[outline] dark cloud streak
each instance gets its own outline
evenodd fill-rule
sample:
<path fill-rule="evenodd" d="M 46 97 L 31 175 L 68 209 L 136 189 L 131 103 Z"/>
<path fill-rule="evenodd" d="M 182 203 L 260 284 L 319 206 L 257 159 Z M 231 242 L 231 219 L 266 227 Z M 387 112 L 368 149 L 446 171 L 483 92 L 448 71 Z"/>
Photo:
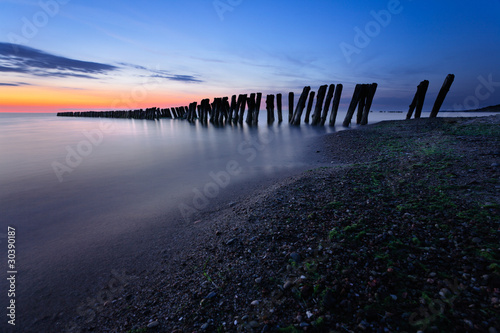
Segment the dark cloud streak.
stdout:
<path fill-rule="evenodd" d="M 22 82 L 10 83 L 4 83 L 0 82 L 0 86 L 15 86 L 13 87 L 22 86 L 27 86 L 32 85 L 27 83 Z"/>
<path fill-rule="evenodd" d="M 6 43 L 0 43 L 0 72 L 5 72 L 27 74 L 44 77 L 60 77 L 97 78 L 97 75 L 101 75 L 119 69 L 119 67 L 107 64 L 77 60 L 50 54 L 43 51 L 21 45 Z"/>
<path fill-rule="evenodd" d="M 168 75 L 162 74 L 156 74 L 151 76 L 153 78 L 158 78 L 170 80 L 174 81 L 189 82 L 202 82 L 204 81 L 195 78 L 194 76 L 190 75 L 176 75 L 166 74 Z"/>
<path fill-rule="evenodd" d="M 167 70 L 155 69 L 149 69 L 143 66 L 126 63 L 120 63 L 120 65 L 152 73 L 147 77 L 164 79 L 174 81 L 186 82 L 190 83 L 194 83 L 205 82 L 197 78 L 193 75 L 177 74 L 173 74 Z"/>

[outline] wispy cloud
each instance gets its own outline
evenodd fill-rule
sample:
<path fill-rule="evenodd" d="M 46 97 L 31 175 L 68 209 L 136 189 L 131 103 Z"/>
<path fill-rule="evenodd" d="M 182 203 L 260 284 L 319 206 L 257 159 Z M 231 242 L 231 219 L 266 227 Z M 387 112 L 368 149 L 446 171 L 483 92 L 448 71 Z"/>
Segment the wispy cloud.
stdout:
<path fill-rule="evenodd" d="M 93 79 L 100 75 L 119 69 L 119 67 L 107 64 L 77 60 L 55 55 L 36 49 L 16 44 L 4 43 L 0 43 L 0 72 L 19 73 L 42 77 L 58 77 L 62 78 L 71 77 Z"/>
<path fill-rule="evenodd" d="M 148 74 L 142 76 L 154 78 L 164 79 L 174 81 L 186 82 L 190 83 L 194 83 L 205 82 L 194 75 L 179 74 L 175 74 L 167 70 L 155 69 L 146 68 L 146 67 L 138 65 L 127 63 L 121 62 L 119 65 L 132 68 L 134 69 L 148 72 Z"/>
<path fill-rule="evenodd" d="M 23 86 L 30 85 L 32 84 L 22 82 L 8 83 L 4 83 L 0 82 L 0 86 Z"/>
<path fill-rule="evenodd" d="M 169 74 L 155 74 L 150 77 L 156 78 L 160 78 L 174 81 L 189 82 L 194 82 L 192 83 L 199 82 L 203 82 L 203 81 L 196 78 L 195 76 L 191 75 L 183 75 L 173 74 L 175 75 Z"/>

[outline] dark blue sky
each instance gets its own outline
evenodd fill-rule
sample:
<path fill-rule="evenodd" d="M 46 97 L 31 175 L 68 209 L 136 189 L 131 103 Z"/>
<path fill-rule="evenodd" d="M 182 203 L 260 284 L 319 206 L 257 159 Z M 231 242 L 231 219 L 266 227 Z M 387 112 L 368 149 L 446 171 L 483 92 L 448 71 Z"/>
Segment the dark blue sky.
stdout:
<path fill-rule="evenodd" d="M 54 102 L 53 108 L 87 107 L 168 106 L 174 103 L 185 103 L 202 98 L 253 92 L 274 93 L 300 92 L 303 85 L 311 85 L 315 90 L 321 84 L 344 83 L 343 105 L 348 104 L 355 84 L 377 82 L 379 86 L 373 105 L 374 110 L 406 110 L 420 81 L 427 79 L 430 85 L 424 110 L 429 110 L 447 74 L 452 73 L 457 76 L 442 109 L 461 109 L 500 104 L 500 0 L 458 1 L 331 1 L 192 0 L 176 1 L 120 1 L 70 0 L 12 1 L 0 0 L 1 11 L 0 30 L 0 103 L 2 111 L 21 102 L 14 98 L 27 90 L 39 89 L 66 96 L 75 96 L 75 103 L 66 97 L 64 106 Z M 81 103 L 86 95 L 89 103 Z"/>

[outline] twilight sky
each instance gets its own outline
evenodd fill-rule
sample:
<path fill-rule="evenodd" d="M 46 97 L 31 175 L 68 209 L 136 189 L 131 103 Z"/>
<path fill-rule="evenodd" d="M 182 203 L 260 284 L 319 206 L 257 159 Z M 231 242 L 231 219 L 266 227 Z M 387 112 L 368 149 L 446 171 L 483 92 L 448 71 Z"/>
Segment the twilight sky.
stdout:
<path fill-rule="evenodd" d="M 322 84 L 345 84 L 340 108 L 349 104 L 355 84 L 377 82 L 379 87 L 373 103 L 372 110 L 407 110 L 420 81 L 426 79 L 431 81 L 423 111 L 430 110 L 447 74 L 454 73 L 456 78 L 442 109 L 459 110 L 500 104 L 500 0 L 454 1 L 409 0 L 359 1 L 313 0 L 309 1 L 279 0 L 172 0 L 133 1 L 129 0 L 0 0 L 0 112 L 54 112 L 68 110 L 97 110 L 179 106 L 202 99 L 254 92 L 287 94 L 290 90 L 299 95 L 304 85 L 310 85 L 314 91 Z"/>

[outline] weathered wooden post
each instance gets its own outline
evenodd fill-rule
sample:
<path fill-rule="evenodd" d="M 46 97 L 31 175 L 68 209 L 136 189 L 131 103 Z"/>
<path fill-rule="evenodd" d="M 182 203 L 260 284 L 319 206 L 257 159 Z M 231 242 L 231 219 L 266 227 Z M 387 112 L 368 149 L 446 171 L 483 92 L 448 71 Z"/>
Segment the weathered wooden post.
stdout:
<path fill-rule="evenodd" d="M 212 105 L 212 111 L 210 117 L 210 122 L 216 125 L 218 125 L 219 107 L 219 98 L 214 98 Z"/>
<path fill-rule="evenodd" d="M 420 118 L 427 90 L 428 90 L 429 82 L 428 80 L 424 80 L 417 86 L 417 90 L 414 97 L 412 102 L 409 107 L 409 110 L 407 114 L 406 119 L 411 119 L 412 116 L 415 109 L 415 118 Z"/>
<path fill-rule="evenodd" d="M 232 95 L 230 107 L 229 111 L 228 120 L 230 123 L 233 119 L 234 111 L 235 110 L 237 106 L 236 95 Z"/>
<path fill-rule="evenodd" d="M 321 122 L 320 122 L 322 126 L 325 124 L 328 113 L 329 108 L 334 94 L 335 89 L 335 85 L 333 84 L 332 83 L 329 87 L 325 102 L 322 115 L 321 116 Z"/>
<path fill-rule="evenodd" d="M 362 84 L 361 86 L 361 90 L 358 103 L 358 110 L 356 120 L 356 124 L 360 124 L 362 119 L 364 108 L 366 103 L 366 99 L 368 94 L 368 88 L 369 90 L 368 84 Z"/>
<path fill-rule="evenodd" d="M 261 103 L 262 97 L 262 93 L 260 92 L 259 91 L 256 95 L 256 99 L 255 112 L 253 118 L 253 124 L 256 125 L 258 124 L 258 120 L 259 116 Z"/>
<path fill-rule="evenodd" d="M 277 104 L 278 120 L 279 123 L 282 123 L 283 119 L 282 112 L 282 94 L 280 93 L 279 92 L 276 96 L 277 100 Z"/>
<path fill-rule="evenodd" d="M 440 91 L 438 95 L 430 115 L 431 119 L 432 118 L 436 117 L 452 84 L 454 80 L 455 76 L 454 74 L 448 74 L 446 78 Z"/>
<path fill-rule="evenodd" d="M 415 118 L 420 118 L 424 103 L 427 90 L 428 90 L 429 83 L 428 79 L 421 82 L 421 83 L 419 95 L 416 105 L 415 116 Z"/>
<path fill-rule="evenodd" d="M 243 123 L 244 113 L 245 113 L 246 105 L 247 94 L 242 94 L 241 97 L 241 101 L 239 105 L 240 105 L 240 113 L 238 119 L 238 121 L 241 123 L 239 124 Z"/>
<path fill-rule="evenodd" d="M 344 128 L 349 126 L 354 113 L 359 100 L 360 95 L 362 87 L 361 84 L 357 84 L 353 93 L 353 96 L 350 104 L 345 118 L 343 124 Z"/>
<path fill-rule="evenodd" d="M 293 92 L 289 92 L 288 100 L 289 118 L 289 123 L 292 123 L 293 116 L 294 100 L 294 94 Z"/>
<path fill-rule="evenodd" d="M 266 103 L 267 115 L 267 121 L 268 125 L 272 124 L 275 120 L 274 111 L 274 101 L 275 97 L 272 93 L 271 95 L 267 95 Z"/>
<path fill-rule="evenodd" d="M 191 114 L 191 122 L 195 122 L 193 121 L 197 118 L 196 114 L 197 104 L 199 103 L 195 102 L 193 102 L 190 104 Z"/>
<path fill-rule="evenodd" d="M 223 97 L 221 101 L 221 111 L 219 121 L 222 126 L 225 122 L 225 119 L 227 122 L 228 116 L 229 107 L 229 103 L 228 101 L 229 97 Z"/>
<path fill-rule="evenodd" d="M 211 118 L 212 110 L 212 106 L 210 102 L 210 99 L 206 99 L 205 102 L 205 112 L 204 123 L 207 124 L 208 124 L 209 120 L 209 115 Z"/>
<path fill-rule="evenodd" d="M 328 87 L 327 85 L 323 85 L 319 88 L 318 92 L 316 104 L 314 112 L 312 117 L 312 121 L 311 123 L 312 125 L 316 125 L 320 122 L 321 118 L 321 113 L 325 96 Z"/>
<path fill-rule="evenodd" d="M 239 94 L 234 109 L 234 113 L 232 119 L 232 120 L 235 124 L 238 120 L 239 118 L 239 111 L 241 106 L 242 96 L 243 95 Z"/>
<path fill-rule="evenodd" d="M 335 126 L 336 119 L 340 102 L 341 94 L 342 94 L 343 86 L 342 84 L 337 84 L 337 85 L 332 105 L 332 113 L 331 113 L 329 125 L 331 126 Z"/>
<path fill-rule="evenodd" d="M 310 86 L 303 87 L 303 91 L 300 97 L 296 108 L 294 112 L 292 123 L 294 125 L 300 125 L 301 117 L 306 103 L 307 97 L 311 88 Z"/>
<path fill-rule="evenodd" d="M 420 88 L 421 86 L 423 81 L 417 86 L 417 90 L 411 103 L 409 106 L 409 109 L 407 113 L 406 118 L 407 120 L 411 119 L 412 116 L 416 106 L 417 102 L 419 98 Z M 417 118 L 416 115 L 415 118 Z"/>
<path fill-rule="evenodd" d="M 368 122 L 368 117 L 376 90 L 378 85 L 377 83 L 373 83 L 370 85 L 368 85 L 368 90 L 366 100 L 362 117 L 360 124 L 365 126 Z"/>
<path fill-rule="evenodd" d="M 248 107 L 248 111 L 246 119 L 246 123 L 250 125 L 254 124 L 253 123 L 253 119 L 255 112 L 255 108 L 256 104 L 255 99 L 256 95 L 255 93 L 251 93 L 249 98 L 247 100 Z"/>
<path fill-rule="evenodd" d="M 306 112 L 304 122 L 308 124 L 309 123 L 309 119 L 312 108 L 314 102 L 315 92 L 313 91 L 312 90 L 309 94 L 309 98 L 308 100 Z"/>

